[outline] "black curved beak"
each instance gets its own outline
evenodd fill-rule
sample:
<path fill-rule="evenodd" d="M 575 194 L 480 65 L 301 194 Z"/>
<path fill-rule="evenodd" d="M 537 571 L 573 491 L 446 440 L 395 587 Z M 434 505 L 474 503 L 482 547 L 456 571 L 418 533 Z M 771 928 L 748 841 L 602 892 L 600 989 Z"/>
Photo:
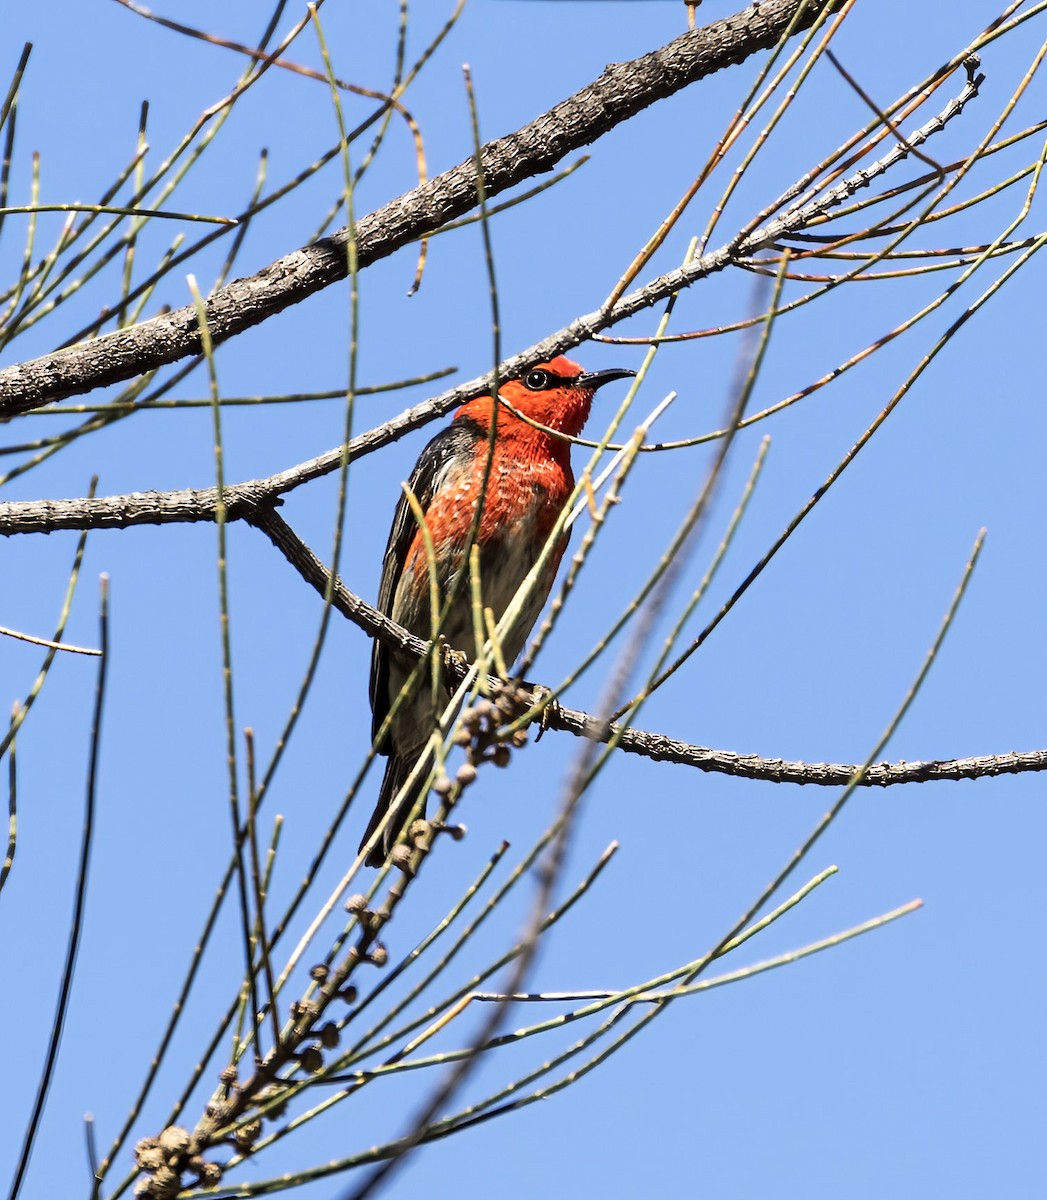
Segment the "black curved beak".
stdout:
<path fill-rule="evenodd" d="M 606 384 L 616 380 L 635 376 L 637 372 L 627 369 L 608 369 L 606 370 L 589 373 L 584 372 L 574 380 L 575 386 L 595 391 Z"/>

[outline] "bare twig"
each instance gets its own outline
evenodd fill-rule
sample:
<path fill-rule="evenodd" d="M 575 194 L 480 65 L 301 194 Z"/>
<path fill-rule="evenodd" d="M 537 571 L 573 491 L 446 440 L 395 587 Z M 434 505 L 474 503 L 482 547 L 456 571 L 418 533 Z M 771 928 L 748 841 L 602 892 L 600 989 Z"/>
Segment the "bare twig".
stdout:
<path fill-rule="evenodd" d="M 22 1147 L 8 1199 L 17 1200 L 25 1175 L 55 1069 L 62 1032 L 66 1018 L 82 930 L 94 826 L 96 789 L 108 656 L 108 578 L 103 574 L 101 584 L 100 621 L 100 642 L 102 653 L 100 658 L 91 733 L 90 757 L 87 774 L 85 810 L 79 864 L 76 880 L 74 908 L 51 1033 L 31 1116 L 26 1126 Z"/>

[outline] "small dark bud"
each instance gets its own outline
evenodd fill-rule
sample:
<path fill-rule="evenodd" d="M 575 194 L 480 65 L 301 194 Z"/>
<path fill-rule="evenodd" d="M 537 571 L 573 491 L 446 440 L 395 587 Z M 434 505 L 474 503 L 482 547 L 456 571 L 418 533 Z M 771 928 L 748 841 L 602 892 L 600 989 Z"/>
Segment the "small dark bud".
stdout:
<path fill-rule="evenodd" d="M 524 729 L 517 729 L 510 736 L 510 741 L 512 745 L 518 748 L 525 746 L 528 740 L 528 732 Z"/>
<path fill-rule="evenodd" d="M 256 1119 L 246 1124 L 235 1131 L 233 1139 L 238 1148 L 242 1150 L 250 1150 L 258 1138 L 261 1132 L 261 1121 Z"/>
<path fill-rule="evenodd" d="M 236 1083 L 238 1072 L 235 1065 L 228 1065 L 222 1069 L 219 1077 L 222 1084 L 230 1086 Z"/>
<path fill-rule="evenodd" d="M 299 1061 L 303 1069 L 308 1072 L 314 1074 L 319 1073 L 323 1068 L 323 1057 L 320 1048 L 314 1045 L 308 1047 L 299 1054 Z"/>
<path fill-rule="evenodd" d="M 434 835 L 444 833 L 451 835 L 454 840 L 460 840 L 463 835 L 461 831 L 464 830 L 464 826 L 453 825 L 441 821 L 435 820 L 431 823 Z"/>
<path fill-rule="evenodd" d="M 339 1044 L 340 1038 L 340 1032 L 336 1022 L 328 1022 L 318 1031 L 318 1035 L 323 1046 L 328 1049 L 333 1049 Z"/>
<path fill-rule="evenodd" d="M 388 952 L 384 945 L 377 941 L 372 947 L 369 956 L 369 961 L 378 967 L 384 967 L 388 960 Z"/>
<path fill-rule="evenodd" d="M 199 1168 L 194 1168 L 194 1172 L 198 1177 L 200 1184 L 206 1188 L 218 1187 L 222 1177 L 222 1168 L 217 1162 L 200 1162 Z"/>
<path fill-rule="evenodd" d="M 388 857 L 388 862 L 393 866 L 408 874 L 412 874 L 412 851 L 406 844 L 400 843 L 393 848 Z"/>
<path fill-rule="evenodd" d="M 408 836 L 411 843 L 416 846 L 420 845 L 421 840 L 429 836 L 432 830 L 432 825 L 430 821 L 424 818 L 419 818 L 412 822 L 408 832 Z"/>
<path fill-rule="evenodd" d="M 178 1126 L 168 1126 L 159 1136 L 158 1143 L 162 1149 L 171 1152 L 182 1152 L 188 1147 L 190 1136 L 187 1130 Z"/>
<path fill-rule="evenodd" d="M 158 1143 L 160 1152 L 163 1156 L 165 1162 L 170 1166 L 175 1167 L 188 1149 L 190 1142 L 190 1136 L 187 1130 L 178 1126 L 169 1126 L 159 1136 Z"/>
<path fill-rule="evenodd" d="M 321 963 L 313 966 L 310 971 L 310 977 L 316 982 L 321 984 L 326 981 L 329 973 L 329 969 L 326 965 Z"/>
<path fill-rule="evenodd" d="M 346 911 L 358 914 L 366 911 L 367 903 L 366 897 L 361 894 L 354 894 L 347 899 L 344 906 Z"/>
<path fill-rule="evenodd" d="M 355 985 L 350 985 L 342 990 L 339 994 L 339 998 L 346 1004 L 352 1004 L 357 1000 L 358 991 Z"/>
<path fill-rule="evenodd" d="M 503 768 L 509 765 L 511 757 L 511 753 L 509 747 L 504 744 L 499 744 L 494 749 L 491 756 L 491 761 L 498 767 Z"/>
<path fill-rule="evenodd" d="M 135 1147 L 135 1161 L 140 1169 L 147 1172 L 154 1172 L 164 1165 L 165 1159 L 164 1152 L 160 1149 L 159 1140 L 155 1137 L 147 1137 L 140 1140 Z"/>

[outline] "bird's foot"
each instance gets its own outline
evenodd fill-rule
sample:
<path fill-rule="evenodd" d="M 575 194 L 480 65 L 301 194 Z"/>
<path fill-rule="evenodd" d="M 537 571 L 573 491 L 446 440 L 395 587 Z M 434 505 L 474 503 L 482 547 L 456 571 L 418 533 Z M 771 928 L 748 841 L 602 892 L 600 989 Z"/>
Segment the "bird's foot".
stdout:
<path fill-rule="evenodd" d="M 537 715 L 538 733 L 535 738 L 535 744 L 541 738 L 550 726 L 549 722 L 558 705 L 552 691 L 544 686 L 520 680 L 516 685 L 519 692 L 529 693 L 526 704 L 527 709 L 538 709 Z"/>
<path fill-rule="evenodd" d="M 442 663 L 455 687 L 460 684 L 471 666 L 471 662 L 465 654 L 446 643 L 441 636 L 441 649 Z"/>

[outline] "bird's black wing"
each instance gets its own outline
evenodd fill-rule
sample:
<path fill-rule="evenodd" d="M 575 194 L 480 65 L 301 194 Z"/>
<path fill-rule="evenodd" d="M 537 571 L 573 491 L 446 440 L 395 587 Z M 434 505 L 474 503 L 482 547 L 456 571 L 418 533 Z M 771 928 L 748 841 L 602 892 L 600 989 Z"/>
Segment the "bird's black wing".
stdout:
<path fill-rule="evenodd" d="M 461 416 L 438 433 L 424 448 L 407 483 L 423 511 L 427 512 L 433 497 L 450 465 L 470 456 L 478 439 L 485 436 L 480 424 Z M 417 522 L 402 491 L 396 508 L 384 558 L 376 608 L 391 619 L 393 603 L 407 553 L 417 531 Z M 371 738 L 375 736 L 390 707 L 388 687 L 389 648 L 376 638 L 372 650 L 369 692 L 373 716 Z"/>

